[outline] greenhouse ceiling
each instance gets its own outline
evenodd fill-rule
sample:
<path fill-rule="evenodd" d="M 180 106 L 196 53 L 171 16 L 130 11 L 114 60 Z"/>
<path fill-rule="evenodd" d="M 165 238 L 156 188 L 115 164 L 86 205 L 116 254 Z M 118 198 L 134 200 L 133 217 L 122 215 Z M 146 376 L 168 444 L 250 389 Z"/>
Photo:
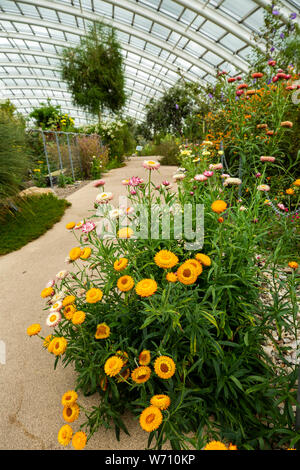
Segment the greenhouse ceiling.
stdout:
<path fill-rule="evenodd" d="M 92 118 L 72 104 L 72 99 L 66 85 L 60 78 L 60 55 L 64 47 L 76 45 L 94 21 L 99 20 L 115 27 L 122 46 L 125 66 L 127 102 L 125 113 L 141 121 L 145 115 L 144 107 L 151 97 L 157 98 L 183 75 L 187 80 L 214 83 L 216 72 L 219 68 L 233 74 L 248 69 L 247 57 L 254 43 L 253 36 L 262 26 L 264 8 L 273 4 L 271 0 L 90 0 L 21 0 L 0 0 L 0 100 L 9 98 L 23 114 L 27 114 L 42 101 L 51 98 L 52 105 L 61 104 L 62 110 L 71 114 L 78 124 L 89 122 Z M 291 13 L 300 11 L 300 0 L 284 0 L 280 9 L 283 21 L 287 21 Z"/>

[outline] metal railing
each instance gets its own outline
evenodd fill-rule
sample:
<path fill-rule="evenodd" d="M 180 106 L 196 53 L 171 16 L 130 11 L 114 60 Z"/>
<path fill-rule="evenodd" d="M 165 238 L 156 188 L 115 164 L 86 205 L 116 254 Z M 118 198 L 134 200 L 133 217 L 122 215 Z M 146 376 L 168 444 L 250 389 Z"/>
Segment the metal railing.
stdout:
<path fill-rule="evenodd" d="M 79 137 L 95 136 L 95 134 L 88 134 L 59 131 L 38 129 L 29 129 L 29 134 L 38 133 L 42 136 L 43 150 L 48 171 L 48 176 L 50 185 L 53 189 L 54 183 L 54 174 L 57 173 L 63 176 L 67 171 L 75 182 L 78 176 L 83 177 L 83 164 L 81 154 L 81 150 L 78 141 Z M 100 136 L 98 136 L 99 140 L 99 148 L 103 147 Z M 53 139 L 48 138 L 52 135 Z"/>

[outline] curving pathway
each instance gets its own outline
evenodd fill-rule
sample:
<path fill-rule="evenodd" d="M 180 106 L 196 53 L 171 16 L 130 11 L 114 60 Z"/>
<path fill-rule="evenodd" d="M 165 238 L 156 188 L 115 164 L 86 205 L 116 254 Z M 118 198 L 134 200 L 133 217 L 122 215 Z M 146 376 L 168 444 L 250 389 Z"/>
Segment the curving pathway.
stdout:
<path fill-rule="evenodd" d="M 66 198 L 73 204 L 67 210 L 60 222 L 42 236 L 19 250 L 0 258 L 0 282 L 1 288 L 0 323 L 0 449 L 42 449 L 49 450 L 62 448 L 57 441 L 57 432 L 63 424 L 61 398 L 66 391 L 74 388 L 75 376 L 71 365 L 65 369 L 60 366 L 53 370 L 54 357 L 42 349 L 40 339 L 35 337 L 29 338 L 26 333 L 27 327 L 33 323 L 41 323 L 43 335 L 49 334 L 45 325 L 44 301 L 39 294 L 49 279 L 53 278 L 58 271 L 65 268 L 64 260 L 75 243 L 73 236 L 65 229 L 66 222 L 77 221 L 88 216 L 88 211 L 93 209 L 93 202 L 98 191 L 91 183 Z M 125 420 L 131 436 L 121 433 L 121 441 L 117 441 L 113 430 L 107 431 L 102 429 L 92 437 L 88 444 L 87 449 L 137 450 L 146 448 L 148 435 L 140 427 L 137 421 L 128 415 Z M 126 195 L 126 189 L 121 183 L 122 179 L 132 176 L 147 178 L 146 171 L 142 168 L 143 157 L 135 157 L 128 161 L 126 167 L 111 171 L 103 177 L 106 181 L 105 189 L 114 193 L 116 201 L 119 195 Z M 176 167 L 162 166 L 159 172 L 153 171 L 153 181 L 158 183 L 166 179 L 171 179 Z M 86 398 L 79 394 L 80 403 L 89 407 L 98 403 L 99 396 Z M 1 364 L 1 341 L 6 343 L 6 365 Z M 76 424 L 81 422 L 80 417 L 73 427 L 77 431 Z"/>

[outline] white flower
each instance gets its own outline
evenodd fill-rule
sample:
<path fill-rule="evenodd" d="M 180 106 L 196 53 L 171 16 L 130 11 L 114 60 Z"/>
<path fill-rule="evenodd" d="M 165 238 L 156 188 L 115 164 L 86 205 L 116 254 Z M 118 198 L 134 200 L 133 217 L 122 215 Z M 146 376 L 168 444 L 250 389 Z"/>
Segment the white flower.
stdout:
<path fill-rule="evenodd" d="M 248 209 L 244 206 L 240 206 L 239 210 L 241 211 L 245 211 Z"/>
<path fill-rule="evenodd" d="M 55 284 L 55 280 L 51 280 L 46 284 L 46 288 L 53 287 Z"/>
<path fill-rule="evenodd" d="M 224 186 L 233 185 L 241 185 L 242 183 L 241 179 L 237 178 L 233 178 L 229 177 L 230 178 L 225 179 L 224 184 Z"/>
<path fill-rule="evenodd" d="M 109 217 L 113 219 L 120 217 L 122 214 L 123 216 L 123 211 L 119 209 L 114 209 L 110 211 L 109 212 Z"/>
<path fill-rule="evenodd" d="M 96 198 L 96 202 L 99 203 L 103 203 L 107 202 L 113 198 L 113 194 L 110 192 L 103 192 L 99 194 L 98 194 Z"/>
<path fill-rule="evenodd" d="M 58 312 L 53 312 L 49 314 L 46 320 L 46 322 L 47 326 L 54 327 L 61 321 L 61 314 Z"/>
<path fill-rule="evenodd" d="M 51 312 L 55 312 L 59 311 L 62 307 L 62 300 L 61 302 L 60 300 L 56 302 L 51 306 L 50 311 Z"/>
<path fill-rule="evenodd" d="M 56 278 L 60 280 L 64 279 L 65 278 L 66 278 L 69 273 L 67 270 L 61 270 L 63 271 L 59 271 L 56 275 Z"/>
<path fill-rule="evenodd" d="M 180 181 L 184 179 L 185 177 L 186 176 L 182 173 L 178 173 L 174 175 L 173 174 L 173 179 L 176 181 Z"/>
<path fill-rule="evenodd" d="M 57 292 L 51 299 L 51 303 L 54 304 L 59 301 L 60 301 L 65 298 L 66 293 L 66 289 L 62 289 L 62 290 Z"/>

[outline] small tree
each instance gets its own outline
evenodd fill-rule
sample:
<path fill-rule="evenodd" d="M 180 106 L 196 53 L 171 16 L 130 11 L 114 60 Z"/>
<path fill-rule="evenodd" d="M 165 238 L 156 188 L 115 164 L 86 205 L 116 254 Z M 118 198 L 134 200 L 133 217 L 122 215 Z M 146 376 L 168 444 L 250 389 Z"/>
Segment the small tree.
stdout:
<path fill-rule="evenodd" d="M 126 98 L 124 87 L 125 79 L 124 75 L 123 62 L 120 45 L 117 40 L 115 30 L 109 26 L 104 25 L 100 23 L 94 23 L 85 37 L 81 38 L 80 45 L 73 49 L 68 48 L 63 51 L 63 56 L 61 74 L 62 79 L 66 82 L 72 95 L 74 104 L 99 117 L 99 123 L 102 112 L 106 109 L 114 113 L 118 112 L 125 104 Z"/>

